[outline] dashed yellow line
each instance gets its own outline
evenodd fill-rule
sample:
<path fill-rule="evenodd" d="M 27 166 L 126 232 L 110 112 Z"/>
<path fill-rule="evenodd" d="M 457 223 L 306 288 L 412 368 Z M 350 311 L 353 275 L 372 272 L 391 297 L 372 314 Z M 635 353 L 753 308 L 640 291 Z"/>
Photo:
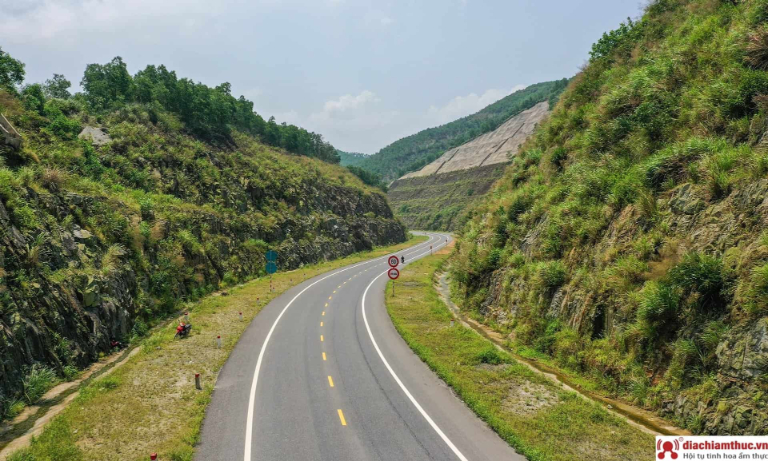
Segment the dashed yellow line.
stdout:
<path fill-rule="evenodd" d="M 320 341 L 323 342 L 324 342 L 324 339 L 323 335 L 320 335 Z"/>
<path fill-rule="evenodd" d="M 345 418 L 341 409 L 338 409 L 338 413 L 341 423 L 342 426 L 346 426 L 347 424 Z"/>
<path fill-rule="evenodd" d="M 330 295 L 328 299 L 331 300 L 332 299 L 332 295 L 331 297 Z"/>
<path fill-rule="evenodd" d="M 325 311 L 323 311 L 322 314 L 322 316 L 325 316 Z"/>
<path fill-rule="evenodd" d="M 334 290 L 333 293 L 335 294 L 337 291 L 338 290 Z"/>
<path fill-rule="evenodd" d="M 329 374 L 328 378 L 329 384 L 332 389 L 334 386 L 334 384 L 331 376 Z"/>
<path fill-rule="evenodd" d="M 326 361 L 327 360 L 326 353 L 324 352 L 322 353 L 323 361 Z"/>
<path fill-rule="evenodd" d="M 322 327 L 323 327 L 323 323 L 321 320 L 320 325 Z"/>
<path fill-rule="evenodd" d="M 324 307 L 328 307 L 328 303 L 326 302 Z"/>

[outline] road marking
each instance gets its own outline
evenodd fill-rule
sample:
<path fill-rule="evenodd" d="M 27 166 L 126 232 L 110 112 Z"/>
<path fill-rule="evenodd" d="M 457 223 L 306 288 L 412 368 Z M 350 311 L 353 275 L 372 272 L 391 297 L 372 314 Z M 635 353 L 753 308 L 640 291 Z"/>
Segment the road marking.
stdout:
<path fill-rule="evenodd" d="M 330 295 L 328 299 L 331 300 L 332 299 L 332 295 L 331 297 Z"/>
<path fill-rule="evenodd" d="M 375 277 L 366 288 L 363 294 L 362 301 L 362 309 L 363 318 L 367 331 L 375 349 L 388 371 L 411 402 L 435 431 L 461 461 L 469 461 L 465 457 L 432 419 L 415 399 L 391 367 L 381 351 L 372 333 L 372 331 L 368 322 L 365 307 L 365 301 L 368 291 L 375 281 L 387 273 L 385 272 Z M 429 253 L 428 251 L 414 257 L 411 261 L 415 260 L 419 257 Z"/>
<path fill-rule="evenodd" d="M 332 389 L 334 386 L 334 384 L 331 376 L 329 374 L 328 378 L 329 384 Z"/>
<path fill-rule="evenodd" d="M 289 301 L 278 316 L 269 331 L 262 345 L 254 371 L 249 397 L 244 448 L 244 461 L 251 461 L 254 411 L 255 413 L 255 400 L 259 374 L 267 346 L 280 320 L 291 305 L 305 292 L 317 284 L 325 280 L 342 272 L 367 264 L 381 260 L 386 260 L 386 257 L 375 258 L 339 270 L 329 274 L 313 282 L 304 288 Z M 414 249 L 429 243 L 429 240 L 411 248 Z M 339 413 L 342 418 L 342 424 L 346 425 L 340 410 Z"/>
<path fill-rule="evenodd" d="M 320 341 L 323 342 L 324 342 L 324 339 L 323 335 L 320 335 Z"/>
<path fill-rule="evenodd" d="M 333 292 L 335 295 L 336 291 L 336 290 L 334 290 Z M 330 299 L 330 298 L 329 297 L 329 299 Z"/>
<path fill-rule="evenodd" d="M 325 316 L 325 311 L 323 311 L 322 314 L 322 316 Z"/>
<path fill-rule="evenodd" d="M 326 302 L 324 307 L 328 307 L 329 304 Z"/>
<path fill-rule="evenodd" d="M 323 327 L 323 323 L 321 320 L 320 325 L 322 327 Z"/>
<path fill-rule="evenodd" d="M 323 361 L 326 361 L 327 360 L 326 353 L 324 352 L 322 353 Z"/>
<path fill-rule="evenodd" d="M 347 424 L 345 418 L 341 409 L 338 409 L 338 413 L 341 423 L 342 426 L 346 426 Z"/>

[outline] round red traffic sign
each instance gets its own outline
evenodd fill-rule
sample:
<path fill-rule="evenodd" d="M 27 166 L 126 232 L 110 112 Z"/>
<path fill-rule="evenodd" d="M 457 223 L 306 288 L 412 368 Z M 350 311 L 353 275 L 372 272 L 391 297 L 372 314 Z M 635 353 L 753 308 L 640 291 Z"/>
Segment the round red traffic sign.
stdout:
<path fill-rule="evenodd" d="M 398 257 L 394 255 L 392 256 L 390 256 L 388 260 L 389 265 L 394 268 L 394 267 L 398 266 L 398 265 L 400 261 Z"/>
<path fill-rule="evenodd" d="M 399 270 L 393 267 L 388 271 L 388 275 L 390 279 L 394 280 L 398 278 L 399 276 Z"/>

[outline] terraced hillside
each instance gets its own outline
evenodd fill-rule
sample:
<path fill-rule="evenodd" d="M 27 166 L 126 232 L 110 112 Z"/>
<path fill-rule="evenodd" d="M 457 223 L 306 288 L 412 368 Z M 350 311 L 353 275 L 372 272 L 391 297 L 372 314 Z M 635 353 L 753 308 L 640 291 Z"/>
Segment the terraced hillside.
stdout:
<path fill-rule="evenodd" d="M 519 147 L 549 113 L 550 94 L 545 99 L 532 107 L 512 117 L 495 130 L 480 136 L 462 145 L 452 149 L 418 171 L 408 174 L 391 184 L 388 193 L 389 200 L 398 216 L 411 228 L 434 230 L 455 230 L 464 223 L 467 212 L 502 174 L 505 166 L 517 153 Z"/>

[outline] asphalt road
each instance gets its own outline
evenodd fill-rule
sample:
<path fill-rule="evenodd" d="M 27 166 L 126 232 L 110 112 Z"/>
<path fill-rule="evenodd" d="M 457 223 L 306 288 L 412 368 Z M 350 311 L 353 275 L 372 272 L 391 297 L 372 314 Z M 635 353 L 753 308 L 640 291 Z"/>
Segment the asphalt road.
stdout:
<path fill-rule="evenodd" d="M 524 460 L 470 411 L 409 348 L 394 328 L 385 308 L 384 293 L 388 266 L 386 258 L 377 258 L 318 276 L 292 288 L 265 307 L 247 329 L 220 373 L 204 423 L 196 457 L 197 461 L 380 460 Z M 405 256 L 407 263 L 429 254 L 431 244 L 435 251 L 447 243 L 447 234 L 429 233 L 429 240 L 397 254 Z"/>

